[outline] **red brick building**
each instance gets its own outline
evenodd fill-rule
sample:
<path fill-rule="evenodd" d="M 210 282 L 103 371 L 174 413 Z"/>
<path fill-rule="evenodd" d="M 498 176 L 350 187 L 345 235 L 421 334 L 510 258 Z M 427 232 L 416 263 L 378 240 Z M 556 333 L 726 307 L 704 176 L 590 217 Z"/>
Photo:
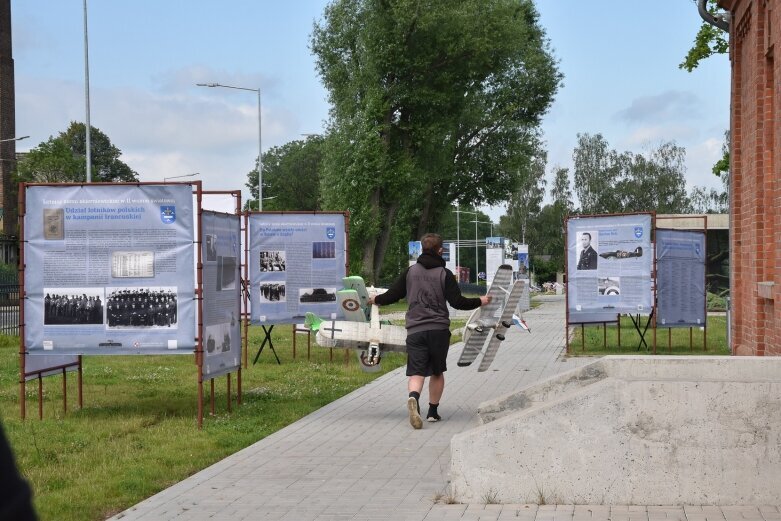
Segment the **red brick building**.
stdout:
<path fill-rule="evenodd" d="M 719 5 L 730 12 L 730 58 L 732 63 L 731 90 L 731 250 L 732 344 L 735 355 L 781 355 L 781 115 L 778 110 L 781 105 L 781 56 L 775 61 L 775 48 L 777 43 L 781 54 L 781 3 L 777 0 L 720 0 Z"/>

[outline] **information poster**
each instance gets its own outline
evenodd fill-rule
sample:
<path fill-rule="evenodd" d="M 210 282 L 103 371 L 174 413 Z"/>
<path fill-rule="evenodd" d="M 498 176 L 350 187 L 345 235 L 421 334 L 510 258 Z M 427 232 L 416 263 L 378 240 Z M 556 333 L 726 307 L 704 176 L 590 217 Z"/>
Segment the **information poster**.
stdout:
<path fill-rule="evenodd" d="M 241 362 L 241 263 L 241 225 L 240 216 L 203 211 L 201 222 L 202 229 L 203 297 L 202 311 L 203 333 L 203 374 L 207 379 L 238 370 Z"/>
<path fill-rule="evenodd" d="M 681 327 L 704 326 L 706 322 L 706 289 L 705 264 L 706 242 L 705 233 L 701 231 L 669 230 L 657 229 L 656 236 L 658 285 L 657 292 L 658 306 L 657 323 L 658 327 Z"/>
<path fill-rule="evenodd" d="M 487 285 L 490 286 L 497 271 L 504 262 L 504 238 L 500 237 L 486 237 L 486 277 Z"/>
<path fill-rule="evenodd" d="M 408 244 L 408 266 L 412 266 L 417 263 L 418 258 L 422 252 L 422 246 L 421 241 L 410 241 Z"/>
<path fill-rule="evenodd" d="M 195 346 L 194 260 L 193 199 L 191 185 L 115 185 L 47 186 L 27 186 L 25 194 L 24 233 L 25 271 L 25 343 L 29 353 L 64 354 L 162 354 L 191 353 Z"/>
<path fill-rule="evenodd" d="M 442 256 L 445 261 L 446 265 L 446 269 L 450 270 L 455 276 L 456 272 L 455 243 L 443 243 L 443 252 Z"/>
<path fill-rule="evenodd" d="M 515 267 L 517 274 L 517 279 L 529 280 L 530 276 L 529 271 L 529 253 L 527 244 L 518 244 L 517 249 L 514 255 L 515 259 L 514 267 Z"/>
<path fill-rule="evenodd" d="M 632 214 L 625 215 L 574 218 L 567 221 L 568 288 L 569 323 L 585 322 L 584 318 L 594 319 L 602 316 L 613 322 L 617 313 L 650 314 L 652 305 L 651 275 L 653 256 L 651 245 L 651 214 Z"/>
<path fill-rule="evenodd" d="M 306 312 L 311 312 L 323 318 L 334 319 L 343 316 L 336 303 L 336 291 L 343 287 L 342 279 L 346 274 L 346 242 L 345 215 L 341 213 L 264 213 L 249 214 L 250 247 L 251 321 L 258 324 L 296 323 L 303 322 Z"/>

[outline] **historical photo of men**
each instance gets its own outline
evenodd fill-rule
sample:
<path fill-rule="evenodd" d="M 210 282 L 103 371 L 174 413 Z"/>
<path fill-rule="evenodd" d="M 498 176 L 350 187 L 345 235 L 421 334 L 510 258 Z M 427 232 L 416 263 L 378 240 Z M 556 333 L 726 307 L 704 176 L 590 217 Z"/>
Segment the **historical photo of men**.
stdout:
<path fill-rule="evenodd" d="M 44 325 L 96 325 L 104 323 L 104 293 L 103 288 L 44 288 Z"/>
<path fill-rule="evenodd" d="M 259 254 L 260 258 L 259 263 L 260 272 L 267 272 L 286 271 L 286 251 L 260 251 Z"/>
<path fill-rule="evenodd" d="M 267 282 L 260 285 L 260 302 L 286 302 L 286 284 L 282 281 L 277 282 Z"/>
<path fill-rule="evenodd" d="M 177 287 L 128 287 L 126 288 L 107 288 L 106 316 L 108 328 L 177 328 Z"/>
<path fill-rule="evenodd" d="M 577 235 L 577 239 L 579 251 L 577 267 L 577 270 L 596 270 L 597 268 L 598 255 L 596 249 L 595 249 L 597 245 L 595 240 L 596 232 L 579 232 Z"/>
<path fill-rule="evenodd" d="M 206 261 L 217 261 L 217 235 L 211 234 L 206 234 Z"/>

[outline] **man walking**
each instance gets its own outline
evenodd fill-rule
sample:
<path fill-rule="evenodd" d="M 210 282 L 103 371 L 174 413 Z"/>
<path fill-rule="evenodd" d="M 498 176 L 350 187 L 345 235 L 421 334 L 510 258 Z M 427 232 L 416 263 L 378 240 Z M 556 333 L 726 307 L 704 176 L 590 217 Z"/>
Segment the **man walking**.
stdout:
<path fill-rule="evenodd" d="M 446 365 L 450 336 L 450 322 L 447 302 L 456 309 L 469 310 L 488 304 L 492 297 L 467 298 L 463 296 L 453 273 L 444 266 L 442 238 L 438 234 L 428 233 L 421 238 L 421 254 L 414 265 L 408 268 L 404 272 L 385 293 L 369 299 L 369 304 L 388 305 L 406 297 L 408 304 L 406 319 L 407 338 L 406 343 L 408 357 L 407 368 L 409 398 L 407 404 L 410 424 L 416 429 L 422 428 L 419 400 L 426 377 L 429 377 L 429 408 L 426 421 L 435 422 L 441 419 L 437 409 L 444 390 Z"/>

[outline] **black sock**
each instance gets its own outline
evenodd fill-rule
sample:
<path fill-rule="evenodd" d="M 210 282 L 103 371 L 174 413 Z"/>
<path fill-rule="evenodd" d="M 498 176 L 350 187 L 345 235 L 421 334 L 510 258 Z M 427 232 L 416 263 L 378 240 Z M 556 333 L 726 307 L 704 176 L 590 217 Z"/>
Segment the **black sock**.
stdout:
<path fill-rule="evenodd" d="M 427 419 L 432 417 L 438 419 L 440 419 L 439 414 L 438 416 L 437 408 L 439 404 L 433 404 L 429 403 L 429 410 L 427 415 Z"/>
<path fill-rule="evenodd" d="M 420 410 L 419 403 L 420 394 L 417 392 L 413 391 L 409 393 L 409 397 L 411 397 L 415 398 L 417 406 L 418 414 L 420 414 Z"/>

